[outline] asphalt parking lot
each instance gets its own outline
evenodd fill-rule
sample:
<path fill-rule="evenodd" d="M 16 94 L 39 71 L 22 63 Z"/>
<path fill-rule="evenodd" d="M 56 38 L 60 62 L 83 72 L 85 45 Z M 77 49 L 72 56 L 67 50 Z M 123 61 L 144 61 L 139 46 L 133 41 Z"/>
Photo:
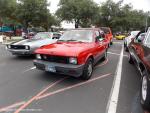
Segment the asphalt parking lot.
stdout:
<path fill-rule="evenodd" d="M 122 49 L 123 45 L 123 41 L 119 41 L 115 40 L 113 45 L 108 51 L 108 59 L 104 61 L 100 61 L 95 67 L 94 72 L 92 78 L 88 81 L 84 81 L 78 78 L 69 77 L 64 75 L 53 74 L 40 71 L 35 69 L 32 62 L 35 57 L 19 57 L 13 56 L 5 50 L 5 46 L 0 44 L 0 112 L 18 113 L 19 110 L 23 112 L 31 113 L 35 112 L 36 113 L 97 113 L 107 113 L 110 103 L 111 95 L 113 91 L 114 82 L 116 78 L 116 76 L 118 69 L 121 69 L 121 75 L 120 88 L 117 103 L 116 113 L 143 113 L 139 100 L 140 75 L 136 68 L 132 65 L 128 63 L 127 53 L 123 51 L 122 69 L 118 66 L 120 59 Z"/>

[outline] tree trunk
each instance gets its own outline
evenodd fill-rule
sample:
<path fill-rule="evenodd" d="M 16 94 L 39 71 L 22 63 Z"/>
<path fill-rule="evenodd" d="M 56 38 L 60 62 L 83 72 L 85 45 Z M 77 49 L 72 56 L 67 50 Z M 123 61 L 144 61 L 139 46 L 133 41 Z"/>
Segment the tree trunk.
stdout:
<path fill-rule="evenodd" d="M 75 21 L 75 28 L 79 28 L 79 19 L 78 19 L 76 20 Z"/>
<path fill-rule="evenodd" d="M 46 25 L 45 29 L 48 33 L 49 28 L 49 27 L 50 26 Z"/>
<path fill-rule="evenodd" d="M 25 33 L 28 33 L 28 22 L 27 20 L 24 24 L 24 29 Z"/>

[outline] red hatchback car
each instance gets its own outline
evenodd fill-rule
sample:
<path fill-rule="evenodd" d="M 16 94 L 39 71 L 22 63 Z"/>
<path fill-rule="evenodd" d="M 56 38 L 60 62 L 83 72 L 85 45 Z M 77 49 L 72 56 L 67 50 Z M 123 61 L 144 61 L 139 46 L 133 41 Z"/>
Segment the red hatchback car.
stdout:
<path fill-rule="evenodd" d="M 48 45 L 46 45 L 40 48 L 35 51 L 36 55 L 36 60 L 34 60 L 34 65 L 35 65 L 37 69 L 43 70 L 54 73 L 58 73 L 72 76 L 76 77 L 80 77 L 81 76 L 85 79 L 89 79 L 92 75 L 93 70 L 93 66 L 101 59 L 106 59 L 107 55 L 107 49 L 108 45 L 107 44 L 107 40 L 103 37 L 105 37 L 104 34 L 101 34 L 101 30 L 97 28 L 86 28 L 82 29 L 78 29 L 67 31 L 66 31 L 56 43 Z"/>

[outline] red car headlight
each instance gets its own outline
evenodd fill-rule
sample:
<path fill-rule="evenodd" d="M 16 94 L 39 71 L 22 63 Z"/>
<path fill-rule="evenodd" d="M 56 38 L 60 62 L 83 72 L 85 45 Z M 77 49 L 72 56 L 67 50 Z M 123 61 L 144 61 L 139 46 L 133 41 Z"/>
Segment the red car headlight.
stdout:
<path fill-rule="evenodd" d="M 77 58 L 71 57 L 69 59 L 69 63 L 72 64 L 77 64 Z"/>
<path fill-rule="evenodd" d="M 40 60 L 42 59 L 41 55 L 40 54 L 36 54 L 36 58 Z"/>

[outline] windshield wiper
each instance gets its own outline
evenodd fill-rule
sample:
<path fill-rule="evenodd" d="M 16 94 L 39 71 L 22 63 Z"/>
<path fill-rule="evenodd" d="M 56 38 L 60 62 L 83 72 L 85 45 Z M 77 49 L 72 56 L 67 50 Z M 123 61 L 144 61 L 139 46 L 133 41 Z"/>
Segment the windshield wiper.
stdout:
<path fill-rule="evenodd" d="M 68 41 L 66 40 L 56 40 L 59 41 Z"/>
<path fill-rule="evenodd" d="M 70 41 L 79 41 L 77 40 L 72 39 L 68 40 L 65 40 L 69 42 Z"/>
<path fill-rule="evenodd" d="M 63 41 L 67 42 L 72 41 L 78 41 L 76 40 L 71 39 L 69 40 L 57 40 L 59 41 Z"/>
<path fill-rule="evenodd" d="M 81 42 L 82 44 L 83 41 L 71 39 L 69 40 L 59 40 L 57 41 L 69 42 Z"/>

